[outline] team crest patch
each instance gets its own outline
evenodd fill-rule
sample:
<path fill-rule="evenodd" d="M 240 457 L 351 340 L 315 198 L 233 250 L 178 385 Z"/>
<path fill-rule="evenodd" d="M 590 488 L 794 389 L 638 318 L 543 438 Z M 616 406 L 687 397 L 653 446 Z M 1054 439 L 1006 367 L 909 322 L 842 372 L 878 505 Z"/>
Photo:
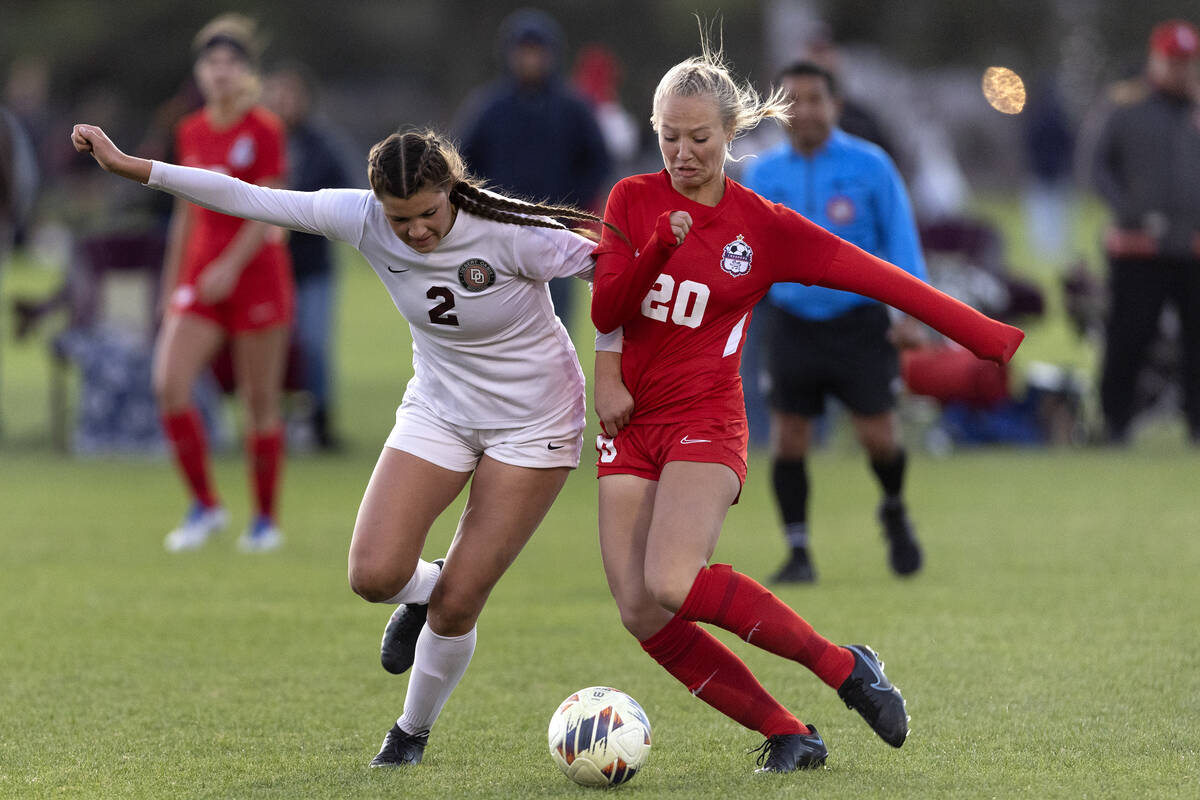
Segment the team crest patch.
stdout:
<path fill-rule="evenodd" d="M 848 197 L 844 195 L 836 195 L 828 201 L 826 209 L 826 216 L 833 224 L 842 225 L 851 223 L 856 218 L 856 207 L 852 200 Z"/>
<path fill-rule="evenodd" d="M 723 249 L 720 265 L 722 269 L 731 275 L 736 277 L 744 275 L 750 271 L 753 254 L 752 248 L 745 241 L 743 235 L 739 234 L 735 240 L 726 245 Z"/>
<path fill-rule="evenodd" d="M 250 135 L 245 134 L 238 137 L 232 145 L 228 153 L 228 163 L 235 169 L 244 169 L 250 166 L 254 161 L 256 152 L 255 141 Z"/>
<path fill-rule="evenodd" d="M 476 258 L 472 258 L 463 263 L 459 268 L 458 277 L 460 284 L 470 292 L 481 292 L 495 283 L 495 271 L 486 261 Z"/>

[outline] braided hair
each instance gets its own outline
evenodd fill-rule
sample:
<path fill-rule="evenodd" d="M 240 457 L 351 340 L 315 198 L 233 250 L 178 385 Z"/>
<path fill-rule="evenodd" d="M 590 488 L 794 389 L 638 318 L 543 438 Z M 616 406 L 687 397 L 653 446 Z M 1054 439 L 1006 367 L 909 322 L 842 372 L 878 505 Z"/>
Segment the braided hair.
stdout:
<path fill-rule="evenodd" d="M 444 189 L 450 202 L 459 210 L 485 219 L 508 224 L 558 229 L 569 229 L 558 220 L 563 219 L 603 223 L 625 238 L 621 232 L 593 214 L 569 205 L 526 202 L 485 190 L 483 183 L 469 175 L 462 157 L 448 140 L 429 130 L 410 129 L 392 134 L 372 147 L 368 156 L 368 175 L 370 184 L 376 195 L 388 194 L 405 200 L 424 189 Z M 578 231 L 587 235 L 590 231 Z"/>

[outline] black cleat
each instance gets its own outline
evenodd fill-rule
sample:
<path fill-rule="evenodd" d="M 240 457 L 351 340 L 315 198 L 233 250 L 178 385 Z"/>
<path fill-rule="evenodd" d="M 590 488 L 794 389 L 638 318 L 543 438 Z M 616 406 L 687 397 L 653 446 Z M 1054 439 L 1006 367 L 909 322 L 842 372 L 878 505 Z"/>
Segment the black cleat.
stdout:
<path fill-rule="evenodd" d="M 793 548 L 788 560 L 783 565 L 770 579 L 772 583 L 812 583 L 816 581 L 815 571 L 806 548 Z"/>
<path fill-rule="evenodd" d="M 380 653 L 381 663 L 385 670 L 393 674 L 401 674 L 411 668 L 414 662 L 416 642 L 420 632 L 426 621 L 428 612 L 428 604 L 407 603 L 399 606 L 392 614 L 383 634 Z M 432 561 L 440 567 L 444 565 L 444 558 Z"/>
<path fill-rule="evenodd" d="M 396 767 L 408 764 L 418 765 L 422 760 L 424 751 L 428 743 L 429 731 L 418 734 L 408 734 L 401 729 L 398 724 L 394 724 L 386 735 L 380 751 L 369 764 L 370 768 L 385 767 Z"/>
<path fill-rule="evenodd" d="M 854 654 L 855 663 L 850 675 L 838 689 L 838 694 L 848 707 L 857 711 L 884 741 L 896 748 L 902 747 L 908 733 L 908 719 L 905 701 L 897 688 L 893 686 L 883 672 L 883 663 L 873 649 L 865 645 L 850 645 L 846 647 Z"/>
<path fill-rule="evenodd" d="M 809 725 L 810 734 L 784 734 L 769 736 L 762 745 L 749 752 L 760 752 L 756 762 L 760 766 L 755 772 L 790 772 L 795 770 L 819 767 L 825 763 L 828 753 L 823 741 L 814 726 Z"/>
<path fill-rule="evenodd" d="M 892 569 L 897 575 L 904 576 L 913 574 L 920 570 L 922 563 L 922 551 L 916 539 L 914 527 L 908 517 L 903 503 L 896 501 L 885 501 L 879 508 L 878 515 L 884 530 L 884 534 L 889 546 L 889 561 Z"/>

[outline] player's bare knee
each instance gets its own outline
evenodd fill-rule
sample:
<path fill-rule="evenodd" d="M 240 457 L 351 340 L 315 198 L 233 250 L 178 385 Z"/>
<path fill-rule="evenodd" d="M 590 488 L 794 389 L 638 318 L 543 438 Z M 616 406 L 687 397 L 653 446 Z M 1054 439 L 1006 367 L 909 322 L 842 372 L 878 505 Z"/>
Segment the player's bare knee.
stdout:
<path fill-rule="evenodd" d="M 348 570 L 348 578 L 351 589 L 366 601 L 376 603 L 383 603 L 396 596 L 406 584 L 408 578 L 398 578 L 394 575 L 384 573 L 379 570 L 368 565 L 360 565 L 352 563 Z"/>
<path fill-rule="evenodd" d="M 893 414 L 886 413 L 868 417 L 855 417 L 854 422 L 856 437 L 860 444 L 873 460 L 888 460 L 895 456 L 901 446 L 900 430 Z"/>
<path fill-rule="evenodd" d="M 864 450 L 872 461 L 884 462 L 893 460 L 898 454 L 900 450 L 900 444 L 891 437 L 860 436 L 859 440 Z"/>
<path fill-rule="evenodd" d="M 772 414 L 769 436 L 771 456 L 776 459 L 793 460 L 805 457 L 810 447 L 812 423 L 809 419 L 798 415 L 776 412 Z"/>
<path fill-rule="evenodd" d="M 428 615 L 428 623 L 431 629 L 440 636 L 449 637 L 461 636 L 469 632 L 476 624 L 481 608 L 479 604 L 467 598 L 455 598 L 453 593 L 438 593 L 435 588 L 434 596 L 431 597 Z"/>
<path fill-rule="evenodd" d="M 167 414 L 173 414 L 188 408 L 191 403 L 191 387 L 178 379 L 168 375 L 161 375 L 155 374 L 152 383 L 153 392 L 160 412 Z"/>
<path fill-rule="evenodd" d="M 661 625 L 656 625 L 656 621 L 642 609 L 620 609 L 620 615 L 621 623 L 628 632 L 640 641 L 653 635 Z"/>
<path fill-rule="evenodd" d="M 261 431 L 271 430 L 279 426 L 280 421 L 279 400 L 278 395 L 272 392 L 256 392 L 252 390 L 246 394 L 245 404 L 248 426 L 254 430 Z"/>
<path fill-rule="evenodd" d="M 688 578 L 684 578 L 681 573 L 676 573 L 664 571 L 646 575 L 646 588 L 652 598 L 662 607 L 672 612 L 677 612 L 684 602 L 690 589 L 694 574 Z"/>

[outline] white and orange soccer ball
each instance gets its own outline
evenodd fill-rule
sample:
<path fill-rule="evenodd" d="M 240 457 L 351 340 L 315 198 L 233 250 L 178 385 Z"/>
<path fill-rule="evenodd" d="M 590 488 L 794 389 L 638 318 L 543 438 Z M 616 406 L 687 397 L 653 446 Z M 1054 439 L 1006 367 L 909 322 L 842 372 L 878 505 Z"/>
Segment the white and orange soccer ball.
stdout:
<path fill-rule="evenodd" d="M 615 786 L 629 781 L 646 762 L 651 746 L 651 726 L 643 709 L 633 698 L 615 689 L 606 687 L 589 687 L 573 693 L 561 703 L 550 719 L 549 730 L 549 748 L 552 758 L 566 776 L 578 784 L 588 786 Z"/>

